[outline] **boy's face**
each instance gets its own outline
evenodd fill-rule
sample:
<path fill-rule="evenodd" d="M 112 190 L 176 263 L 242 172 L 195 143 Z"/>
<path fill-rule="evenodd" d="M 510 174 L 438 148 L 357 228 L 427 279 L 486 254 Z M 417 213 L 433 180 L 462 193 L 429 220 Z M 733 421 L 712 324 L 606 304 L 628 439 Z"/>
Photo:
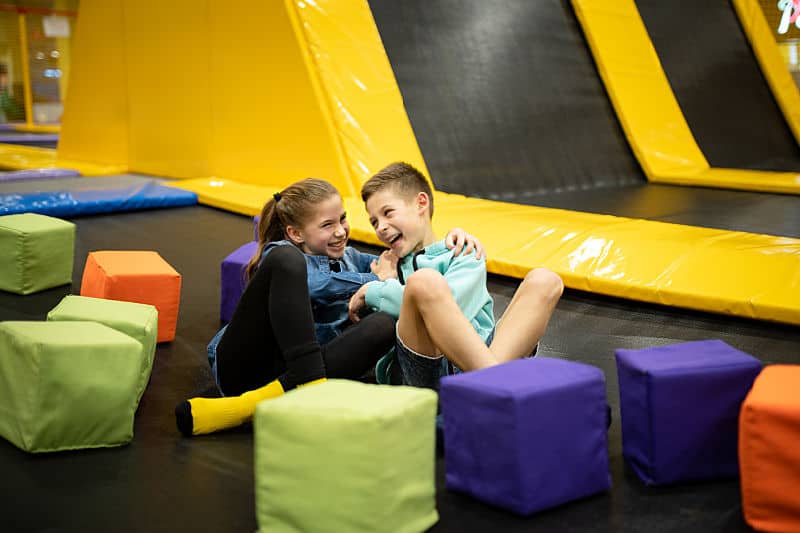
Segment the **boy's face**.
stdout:
<path fill-rule="evenodd" d="M 390 188 L 386 188 L 373 194 L 366 202 L 366 208 L 372 225 L 378 238 L 400 258 L 405 256 L 424 247 L 424 241 L 429 225 L 427 214 L 428 199 L 426 193 L 418 193 L 416 197 L 410 200 Z"/>
<path fill-rule="evenodd" d="M 334 195 L 318 204 L 310 218 L 302 227 L 298 228 L 291 226 L 287 227 L 287 233 L 290 239 L 298 245 L 305 253 L 313 255 L 323 255 L 336 259 L 340 258 L 344 255 L 350 230 L 349 222 L 347 220 L 341 197 Z"/>

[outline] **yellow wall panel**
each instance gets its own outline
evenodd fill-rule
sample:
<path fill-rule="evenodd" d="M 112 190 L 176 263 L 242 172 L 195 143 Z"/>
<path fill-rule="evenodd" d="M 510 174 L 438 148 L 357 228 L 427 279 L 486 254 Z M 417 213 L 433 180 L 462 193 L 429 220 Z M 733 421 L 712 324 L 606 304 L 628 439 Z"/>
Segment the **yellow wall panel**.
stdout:
<path fill-rule="evenodd" d="M 211 158 L 214 175 L 254 184 L 285 185 L 310 176 L 321 177 L 332 182 L 346 194 L 350 184 L 331 122 L 327 117 L 322 94 L 317 82 L 302 31 L 295 27 L 291 6 L 280 0 L 257 2 L 250 0 L 214 1 L 212 5 L 209 39 L 212 44 L 210 52 L 211 117 L 213 121 Z"/>
<path fill-rule="evenodd" d="M 291 2 L 239 0 L 223 2 L 218 0 L 159 2 L 155 0 L 82 0 L 79 31 L 85 38 L 76 42 L 75 59 L 62 142 L 62 158 L 127 165 L 132 171 L 178 178 L 215 176 L 262 184 L 284 185 L 309 176 L 317 176 L 330 180 L 347 194 L 352 192 L 352 185 L 341 147 L 305 34 Z"/>
<path fill-rule="evenodd" d="M 124 10 L 124 33 L 128 72 L 130 147 L 129 166 L 133 171 L 171 177 L 194 177 L 211 175 L 208 160 L 211 139 L 210 46 L 208 39 L 208 5 L 207 1 L 177 0 L 163 2 L 156 0 L 125 1 Z"/>
<path fill-rule="evenodd" d="M 123 17 L 123 0 L 110 0 L 98 1 L 82 0 L 71 51 L 70 90 L 66 97 L 58 147 L 58 159 L 83 161 L 89 163 L 115 165 L 126 167 L 128 162 L 128 108 L 127 71 Z"/>

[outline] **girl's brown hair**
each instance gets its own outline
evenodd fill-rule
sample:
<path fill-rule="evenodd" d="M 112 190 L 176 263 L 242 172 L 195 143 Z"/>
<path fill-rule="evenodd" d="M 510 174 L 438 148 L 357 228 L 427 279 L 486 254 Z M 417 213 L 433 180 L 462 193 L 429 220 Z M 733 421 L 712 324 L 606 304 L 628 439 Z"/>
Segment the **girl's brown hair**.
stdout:
<path fill-rule="evenodd" d="M 251 279 L 259 265 L 264 248 L 268 243 L 286 239 L 286 226 L 302 226 L 309 219 L 315 205 L 339 193 L 335 187 L 326 181 L 314 178 L 308 178 L 290 185 L 269 199 L 264 206 L 261 213 L 258 228 L 258 248 L 245 269 L 247 280 Z"/>

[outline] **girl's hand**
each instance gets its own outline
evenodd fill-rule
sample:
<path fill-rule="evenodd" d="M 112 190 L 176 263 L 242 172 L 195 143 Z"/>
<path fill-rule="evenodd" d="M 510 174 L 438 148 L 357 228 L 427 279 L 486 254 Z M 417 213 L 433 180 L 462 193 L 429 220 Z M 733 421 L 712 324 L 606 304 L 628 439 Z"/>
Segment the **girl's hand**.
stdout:
<path fill-rule="evenodd" d="M 360 321 L 359 313 L 361 309 L 366 308 L 366 302 L 365 297 L 367 288 L 367 284 L 361 286 L 357 292 L 350 299 L 348 307 L 349 320 L 354 324 Z"/>
<path fill-rule="evenodd" d="M 485 257 L 484 251 L 480 242 L 477 238 L 460 228 L 452 228 L 445 238 L 445 243 L 448 249 L 454 249 L 454 256 L 458 256 L 463 251 L 466 255 L 475 250 L 475 260 Z"/>
<path fill-rule="evenodd" d="M 393 251 L 387 250 L 382 253 L 377 260 L 373 260 L 371 264 L 371 272 L 378 276 L 379 280 L 383 281 L 390 278 L 397 278 L 397 264 L 398 260 Z"/>

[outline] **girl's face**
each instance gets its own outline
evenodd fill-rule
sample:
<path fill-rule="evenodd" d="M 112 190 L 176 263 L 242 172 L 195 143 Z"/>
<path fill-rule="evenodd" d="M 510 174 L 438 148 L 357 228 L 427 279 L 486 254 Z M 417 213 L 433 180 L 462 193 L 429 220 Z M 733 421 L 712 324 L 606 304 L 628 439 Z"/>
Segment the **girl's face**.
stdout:
<path fill-rule="evenodd" d="M 349 236 L 350 228 L 344 209 L 342 200 L 339 195 L 334 195 L 316 205 L 314 212 L 301 227 L 288 226 L 287 233 L 290 239 L 302 249 L 304 253 L 315 255 L 323 255 L 336 259 L 341 258 L 344 254 Z"/>

